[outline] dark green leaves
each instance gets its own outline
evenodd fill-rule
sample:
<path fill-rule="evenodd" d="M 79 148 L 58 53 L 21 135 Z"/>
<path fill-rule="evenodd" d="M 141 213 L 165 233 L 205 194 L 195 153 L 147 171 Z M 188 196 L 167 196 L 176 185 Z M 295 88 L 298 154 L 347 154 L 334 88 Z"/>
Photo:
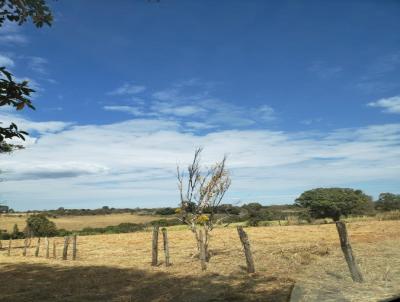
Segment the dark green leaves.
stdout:
<path fill-rule="evenodd" d="M 361 191 L 348 188 L 318 188 L 312 190 L 306 191 L 300 195 L 300 197 L 295 200 L 296 205 L 309 209 L 311 217 L 316 218 L 324 218 L 329 217 L 336 221 L 340 219 L 340 216 L 347 216 L 351 214 L 359 215 L 368 214 L 372 209 L 372 199 Z"/>
<path fill-rule="evenodd" d="M 16 22 L 20 25 L 26 22 L 30 17 L 35 26 L 39 28 L 46 24 L 46 25 L 50 26 L 53 21 L 53 17 L 51 13 L 50 8 L 46 5 L 45 0 L 0 0 L 0 27 L 7 20 L 11 22 Z"/>
<path fill-rule="evenodd" d="M 30 99 L 31 93 L 35 91 L 29 87 L 27 81 L 23 81 L 19 83 L 14 80 L 12 74 L 5 69 L 5 67 L 0 67 L 0 76 L 3 78 L 0 78 L 0 106 L 4 106 L 6 105 L 15 107 L 17 110 L 21 110 L 27 107 L 33 109 L 35 109 Z M 16 124 L 12 123 L 7 127 L 0 126 L 0 153 L 12 151 L 13 147 L 5 142 L 5 139 L 11 139 L 15 137 L 20 139 L 25 140 L 24 135 L 28 135 L 28 133 L 24 131 L 19 130 Z M 16 146 L 16 148 L 20 148 L 20 146 Z"/>

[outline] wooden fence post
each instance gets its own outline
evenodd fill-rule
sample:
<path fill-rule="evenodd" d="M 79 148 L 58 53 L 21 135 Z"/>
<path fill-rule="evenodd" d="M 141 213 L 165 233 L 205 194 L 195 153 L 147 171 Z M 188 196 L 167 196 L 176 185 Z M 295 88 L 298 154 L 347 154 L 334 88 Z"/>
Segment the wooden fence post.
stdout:
<path fill-rule="evenodd" d="M 53 241 L 53 258 L 56 259 L 56 242 L 54 238 Z"/>
<path fill-rule="evenodd" d="M 37 243 L 35 253 L 35 257 L 38 257 L 39 256 L 40 244 L 40 239 L 41 239 L 39 236 Z"/>
<path fill-rule="evenodd" d="M 10 256 L 11 254 L 12 239 L 10 237 L 9 242 L 8 251 L 7 255 Z"/>
<path fill-rule="evenodd" d="M 165 264 L 167 267 L 170 266 L 169 248 L 168 238 L 167 234 L 167 230 L 166 228 L 162 228 L 163 239 L 163 243 L 165 258 Z"/>
<path fill-rule="evenodd" d="M 202 230 L 199 230 L 199 239 L 200 249 L 200 253 L 199 258 L 200 256 L 201 267 L 203 271 L 206 270 L 207 266 L 206 265 L 206 254 L 204 241 L 203 232 Z"/>
<path fill-rule="evenodd" d="M 340 221 L 336 221 L 336 226 L 339 236 L 341 248 L 350 271 L 351 275 L 353 281 L 358 282 L 364 282 L 363 277 L 359 268 L 356 262 L 356 260 L 353 254 L 351 245 L 349 241 L 348 236 L 346 225 L 344 222 Z"/>
<path fill-rule="evenodd" d="M 73 250 L 72 259 L 75 260 L 76 260 L 77 252 L 77 236 L 75 233 L 73 236 Z"/>
<path fill-rule="evenodd" d="M 65 236 L 64 241 L 63 253 L 62 258 L 63 260 L 67 260 L 68 247 L 69 243 L 69 236 Z"/>
<path fill-rule="evenodd" d="M 154 226 L 153 229 L 152 247 L 152 260 L 151 265 L 153 266 L 157 266 L 158 260 L 158 240 L 159 226 Z"/>
<path fill-rule="evenodd" d="M 46 258 L 49 258 L 50 251 L 49 244 L 49 240 L 46 236 L 45 239 L 45 244 L 46 254 Z"/>
<path fill-rule="evenodd" d="M 244 231 L 242 226 L 237 226 L 237 230 L 242 244 L 243 246 L 246 259 L 247 268 L 247 272 L 249 273 L 253 273 L 255 272 L 255 268 L 253 259 L 247 234 Z"/>
<path fill-rule="evenodd" d="M 22 255 L 25 256 L 27 255 L 27 250 L 28 240 L 26 237 L 24 240 L 24 246 Z"/>

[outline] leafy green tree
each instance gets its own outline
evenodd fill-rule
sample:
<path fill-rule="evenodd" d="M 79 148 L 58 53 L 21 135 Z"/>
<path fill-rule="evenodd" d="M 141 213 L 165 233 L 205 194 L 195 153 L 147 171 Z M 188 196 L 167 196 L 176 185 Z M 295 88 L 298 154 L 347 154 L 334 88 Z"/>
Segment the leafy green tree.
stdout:
<path fill-rule="evenodd" d="M 400 210 L 400 194 L 385 193 L 381 193 L 377 202 L 376 203 L 376 209 L 379 210 L 383 211 Z"/>
<path fill-rule="evenodd" d="M 296 200 L 295 204 L 301 207 L 308 209 L 312 218 L 331 218 L 335 221 L 339 220 L 341 216 L 347 216 L 351 214 L 357 215 L 368 214 L 373 210 L 372 198 L 361 191 L 348 188 L 318 188 L 303 192 Z"/>
<path fill-rule="evenodd" d="M 53 20 L 51 12 L 44 0 L 0 0 L 0 27 L 4 25 L 5 21 L 12 22 L 16 22 L 19 26 L 31 19 L 34 25 L 39 28 L 45 24 L 50 26 Z M 17 110 L 21 110 L 27 107 L 35 110 L 30 98 L 34 90 L 30 88 L 27 81 L 17 82 L 11 73 L 4 66 L 0 66 L 0 106 L 12 106 Z M 19 130 L 16 124 L 12 123 L 9 126 L 3 127 L 0 122 L 0 153 L 10 152 L 14 150 L 24 148 L 20 145 L 7 143 L 6 139 L 18 138 L 24 140 L 24 135 L 28 135 L 27 132 Z"/>
<path fill-rule="evenodd" d="M 11 238 L 14 239 L 20 239 L 25 237 L 23 232 L 20 232 L 17 224 L 14 224 L 13 230 L 11 234 Z"/>
<path fill-rule="evenodd" d="M 30 235 L 39 237 L 46 236 L 50 237 L 53 236 L 57 235 L 57 229 L 55 223 L 49 220 L 45 215 L 41 214 L 36 214 L 38 215 L 33 215 L 29 217 L 26 221 L 27 225 L 26 226 L 25 233 Z"/>

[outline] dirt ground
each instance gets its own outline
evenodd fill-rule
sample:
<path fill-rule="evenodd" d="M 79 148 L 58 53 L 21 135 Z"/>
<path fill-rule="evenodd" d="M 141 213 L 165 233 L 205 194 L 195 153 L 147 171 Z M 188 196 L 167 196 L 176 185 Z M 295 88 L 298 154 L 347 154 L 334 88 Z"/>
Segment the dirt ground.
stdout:
<path fill-rule="evenodd" d="M 219 228 L 212 231 L 210 247 L 213 255 L 205 272 L 201 271 L 199 260 L 194 257 L 196 246 L 192 232 L 184 229 L 169 229 L 171 267 L 165 267 L 160 237 L 159 267 L 151 267 L 151 232 L 106 235 L 84 236 L 78 238 L 78 260 L 61 260 L 63 238 L 55 238 L 57 256 L 53 259 L 51 250 L 49 259 L 45 258 L 43 239 L 39 257 L 34 257 L 35 241 L 31 246 L 26 257 L 22 256 L 22 241 L 12 241 L 11 255 L 7 256 L 8 242 L 3 241 L 3 248 L 0 252 L 0 301 L 175 301 L 377 301 L 400 294 L 400 221 L 366 221 L 348 223 L 348 230 L 355 254 L 365 279 L 365 283 L 357 284 L 352 282 L 340 248 L 335 224 L 245 228 L 250 240 L 256 267 L 256 274 L 246 274 L 243 251 L 235 227 Z M 53 239 L 49 239 L 51 248 Z"/>

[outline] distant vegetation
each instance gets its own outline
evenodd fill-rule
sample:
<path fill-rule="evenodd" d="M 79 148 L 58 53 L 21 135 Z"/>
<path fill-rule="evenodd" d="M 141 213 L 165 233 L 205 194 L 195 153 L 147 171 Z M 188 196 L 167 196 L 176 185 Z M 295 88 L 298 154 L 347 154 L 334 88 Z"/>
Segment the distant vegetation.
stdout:
<path fill-rule="evenodd" d="M 253 202 L 238 206 L 230 204 L 223 204 L 216 206 L 212 209 L 206 208 L 202 212 L 208 216 L 213 210 L 215 222 L 222 217 L 227 218 L 220 224 L 225 225 L 233 223 L 240 223 L 249 226 L 263 226 L 278 223 L 283 225 L 305 223 L 320 223 L 315 219 L 323 219 L 321 223 L 326 223 L 328 218 L 335 220 L 340 216 L 346 217 L 373 216 L 380 220 L 400 220 L 400 194 L 382 193 L 375 202 L 360 190 L 337 188 L 319 188 L 304 192 L 296 200 L 294 204 L 288 205 L 272 205 L 266 206 Z M 31 214 L 27 220 L 27 225 L 22 231 L 15 225 L 12 232 L 4 232 L 0 234 L 0 239 L 15 239 L 33 236 L 64 236 L 74 233 L 82 235 L 125 233 L 141 231 L 155 224 L 162 226 L 180 225 L 184 224 L 176 213 L 176 208 L 169 207 L 159 208 L 125 208 L 119 209 L 106 206 L 98 209 L 71 209 L 59 208 L 55 210 L 35 211 L 27 211 Z M 48 219 L 66 216 L 107 215 L 129 213 L 139 215 L 150 215 L 165 216 L 166 219 L 160 219 L 145 223 L 121 223 L 117 225 L 96 228 L 88 227 L 74 231 L 62 229 L 57 229 L 54 223 Z M 189 214 L 196 210 L 195 204 L 188 203 L 186 209 Z"/>

